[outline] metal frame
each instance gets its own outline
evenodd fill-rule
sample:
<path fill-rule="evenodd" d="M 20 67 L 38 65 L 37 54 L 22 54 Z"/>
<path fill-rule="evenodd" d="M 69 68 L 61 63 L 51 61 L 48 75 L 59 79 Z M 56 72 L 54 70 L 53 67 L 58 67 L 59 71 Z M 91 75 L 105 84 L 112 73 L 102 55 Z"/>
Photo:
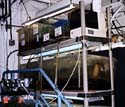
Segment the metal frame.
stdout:
<path fill-rule="evenodd" d="M 83 45 L 83 53 L 82 51 L 83 55 L 83 61 L 82 59 L 83 63 L 83 91 L 84 93 L 88 93 L 88 79 L 87 64 L 87 50 L 86 46 L 85 33 L 86 35 L 85 29 L 86 25 L 85 27 L 85 7 L 84 0 L 81 0 L 81 33 L 83 37 L 83 41 L 82 39 Z M 85 96 L 84 105 L 85 107 L 89 107 L 89 101 L 87 97 L 88 96 Z"/>
<path fill-rule="evenodd" d="M 110 67 L 110 71 L 111 85 L 111 90 L 114 91 L 114 79 L 113 66 L 113 62 L 112 49 L 112 44 L 109 40 L 109 59 Z M 110 15 L 110 7 L 107 8 L 108 22 L 108 35 L 110 41 L 111 38 L 111 28 Z M 111 99 L 112 103 L 111 102 L 112 106 L 113 107 L 115 107 L 114 94 L 112 96 L 112 101 Z"/>
<path fill-rule="evenodd" d="M 86 60 L 87 56 L 87 51 L 86 42 L 87 42 L 85 38 L 85 4 L 84 0 L 81 0 L 81 23 L 82 31 L 81 33 L 83 37 L 82 44 L 83 42 L 83 51 L 82 49 L 83 53 L 83 83 L 84 81 L 83 87 L 84 85 L 83 90 L 86 95 L 88 92 L 88 83 L 87 68 L 87 58 Z M 109 40 L 109 53 L 110 65 L 110 69 L 111 85 L 111 90 L 113 93 L 114 89 L 114 84 L 113 69 L 112 54 L 112 44 Z M 110 5 L 105 7 L 107 8 L 108 21 L 108 31 L 109 29 L 108 36 L 110 40 L 111 38 L 111 22 L 114 18 L 115 17 L 117 12 L 115 14 L 112 18 L 111 20 L 110 17 Z M 53 91 L 57 92 L 59 98 L 58 99 L 58 107 L 61 107 L 61 99 L 66 100 L 64 99 L 63 98 L 63 97 L 61 93 L 61 92 L 60 93 L 58 89 L 57 89 Z M 85 96 L 84 101 L 84 105 L 85 107 L 89 107 L 89 100 L 87 96 Z M 116 106 L 115 105 L 114 99 L 114 95 L 112 93 L 112 107 Z M 52 87 L 56 88 L 58 88 L 54 86 L 56 85 L 53 84 Z M 69 107 L 71 106 L 66 102 Z M 48 77 L 46 77 L 44 78 L 48 79 Z M 121 6 L 120 10 L 122 8 Z M 49 82 L 51 81 L 49 80 L 48 80 Z M 50 82 L 49 84 L 51 85 Z M 67 4 L 67 1 L 66 2 Z"/>

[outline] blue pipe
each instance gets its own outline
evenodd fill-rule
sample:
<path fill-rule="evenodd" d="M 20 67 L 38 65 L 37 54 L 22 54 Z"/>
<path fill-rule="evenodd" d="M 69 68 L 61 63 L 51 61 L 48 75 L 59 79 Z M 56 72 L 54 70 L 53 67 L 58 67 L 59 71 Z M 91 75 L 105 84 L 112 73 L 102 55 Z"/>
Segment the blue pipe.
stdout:
<path fill-rule="evenodd" d="M 49 105 L 42 95 L 40 95 L 40 97 L 43 101 L 47 107 L 51 107 Z"/>

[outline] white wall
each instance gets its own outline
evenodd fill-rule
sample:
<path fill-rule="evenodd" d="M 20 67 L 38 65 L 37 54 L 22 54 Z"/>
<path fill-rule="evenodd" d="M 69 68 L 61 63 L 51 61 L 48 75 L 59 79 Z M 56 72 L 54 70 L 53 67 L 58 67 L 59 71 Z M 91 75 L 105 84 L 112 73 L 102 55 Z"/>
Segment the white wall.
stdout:
<path fill-rule="evenodd" d="M 9 30 L 6 32 L 5 26 L 1 26 L 0 24 L 0 52 L 1 50 L 0 55 L 0 79 L 2 76 L 2 72 L 6 70 L 6 59 L 8 54 L 14 50 L 18 49 L 18 35 L 16 31 L 20 28 L 13 27 L 13 39 L 14 39 L 16 44 L 13 46 L 9 46 L 9 41 L 10 37 Z M 27 15 L 23 5 L 18 2 L 21 0 L 17 0 L 17 2 L 13 5 L 12 10 L 12 24 L 15 25 L 20 25 L 24 22 L 27 21 Z M 25 2 L 25 5 L 28 12 L 32 19 L 33 18 L 34 18 L 36 11 L 38 11 L 38 10 L 46 7 L 48 5 L 44 4 L 38 3 L 32 1 L 32 3 L 30 0 L 27 2 Z M 9 69 L 11 70 L 18 69 L 18 59 L 17 52 L 13 54 L 12 54 L 9 59 Z M 6 24 L 2 22 L 0 22 L 3 24 Z"/>

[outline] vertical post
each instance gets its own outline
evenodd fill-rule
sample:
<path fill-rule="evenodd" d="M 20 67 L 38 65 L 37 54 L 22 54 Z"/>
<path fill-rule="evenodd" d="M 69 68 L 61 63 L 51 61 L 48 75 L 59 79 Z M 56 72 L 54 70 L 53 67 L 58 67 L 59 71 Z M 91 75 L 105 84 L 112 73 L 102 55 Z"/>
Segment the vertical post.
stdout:
<path fill-rule="evenodd" d="M 43 49 L 41 45 L 41 47 L 40 50 L 41 48 L 40 58 L 40 62 L 39 67 L 42 68 L 43 66 L 43 59 L 42 54 L 43 50 L 42 49 Z M 40 94 L 42 91 L 42 74 L 41 76 L 39 72 L 40 80 Z"/>
<path fill-rule="evenodd" d="M 59 95 L 58 98 L 58 107 L 62 107 L 61 99 Z"/>
<path fill-rule="evenodd" d="M 112 44 L 110 40 L 109 43 L 109 54 L 110 68 L 110 72 L 111 86 L 111 90 L 114 91 L 114 78 L 113 67 L 113 63 L 112 50 Z M 111 38 L 111 25 L 110 16 L 111 18 L 110 13 L 110 7 L 107 8 L 108 22 L 108 35 L 109 41 Z M 114 96 L 113 94 L 111 98 L 112 98 L 111 102 L 112 101 L 111 105 L 112 103 L 112 107 L 115 107 L 115 101 Z"/>
<path fill-rule="evenodd" d="M 56 64 L 55 77 L 55 84 L 58 85 L 57 81 L 58 83 L 58 76 L 59 64 L 59 55 L 60 43 L 58 41 L 57 47 L 57 51 L 56 60 Z"/>
<path fill-rule="evenodd" d="M 78 85 L 79 89 L 81 86 L 81 69 L 80 71 L 81 65 L 81 61 L 79 57 L 78 68 Z M 80 53 L 79 52 L 79 54 L 80 54 Z"/>
<path fill-rule="evenodd" d="M 40 66 L 39 64 L 40 68 L 42 68 L 43 64 L 43 59 L 42 55 L 43 49 L 42 51 L 43 48 L 41 46 L 40 50 L 41 48 L 40 59 Z"/>
<path fill-rule="evenodd" d="M 38 107 L 38 102 L 36 101 L 35 103 L 35 107 Z"/>
<path fill-rule="evenodd" d="M 42 95 L 40 95 L 40 97 L 46 106 L 46 107 L 50 107 L 49 103 L 48 103 Z"/>
<path fill-rule="evenodd" d="M 87 50 L 86 46 L 85 33 L 85 11 L 84 0 L 81 0 L 81 33 L 83 37 L 83 53 L 82 51 L 83 55 L 82 58 L 83 56 L 83 87 L 84 89 L 83 90 L 85 94 L 88 93 L 88 79 L 87 66 Z M 88 98 L 85 97 L 84 103 L 84 107 L 88 107 L 89 105 Z"/>

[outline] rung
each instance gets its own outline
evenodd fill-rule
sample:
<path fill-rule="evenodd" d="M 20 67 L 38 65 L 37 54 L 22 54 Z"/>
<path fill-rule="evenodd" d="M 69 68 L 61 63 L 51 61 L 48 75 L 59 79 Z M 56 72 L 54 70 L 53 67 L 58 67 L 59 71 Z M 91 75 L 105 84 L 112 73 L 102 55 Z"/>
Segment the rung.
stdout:
<path fill-rule="evenodd" d="M 71 100 L 78 100 L 82 101 L 86 99 L 85 98 L 73 96 L 65 96 L 66 99 Z M 43 97 L 45 97 L 45 99 L 50 99 L 57 98 L 59 96 L 52 94 L 42 94 Z M 103 100 L 105 99 L 102 97 L 90 97 L 92 98 L 88 98 L 89 102 L 93 102 Z"/>

